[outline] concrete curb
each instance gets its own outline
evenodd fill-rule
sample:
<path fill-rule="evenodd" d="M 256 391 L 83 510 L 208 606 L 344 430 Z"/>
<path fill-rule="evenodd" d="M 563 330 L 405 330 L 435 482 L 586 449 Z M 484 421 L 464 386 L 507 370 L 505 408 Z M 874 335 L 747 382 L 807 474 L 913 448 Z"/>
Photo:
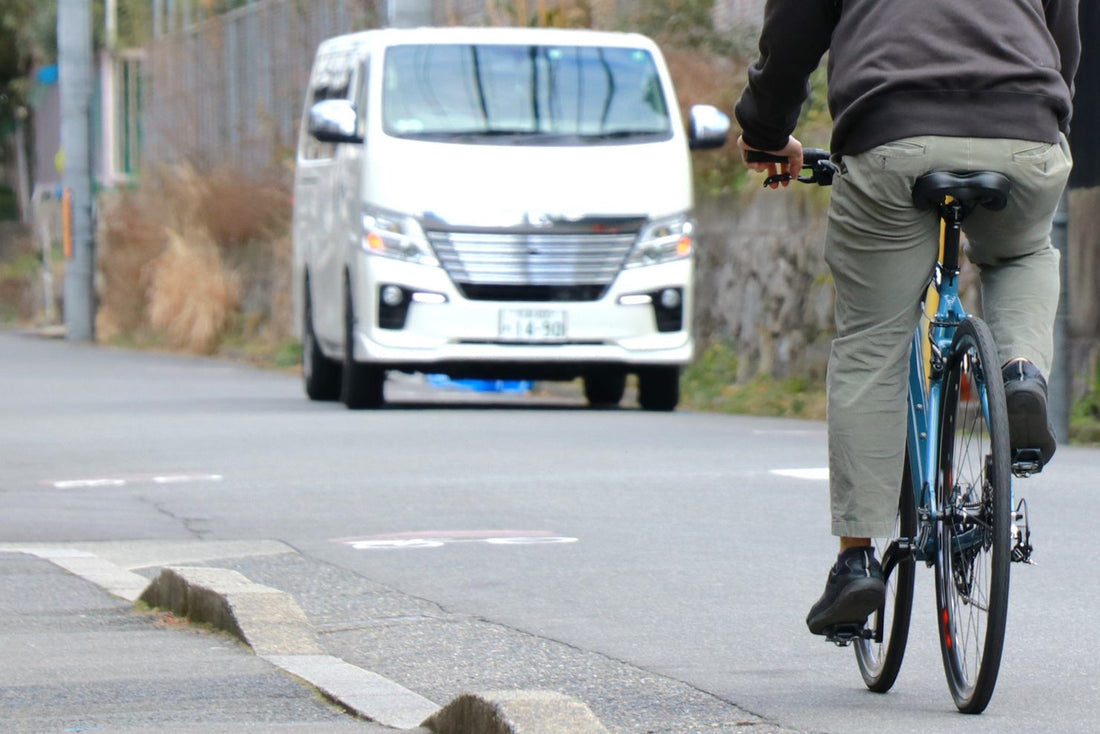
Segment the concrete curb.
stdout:
<path fill-rule="evenodd" d="M 305 681 L 356 714 L 381 724 L 401 729 L 414 727 L 439 709 L 435 703 L 386 679 L 325 654 L 305 614 L 289 594 L 251 581 L 240 573 L 226 569 L 199 567 L 164 567 L 140 596 L 141 601 L 197 622 L 206 623 L 237 637 L 250 646 L 255 653 L 287 672 Z"/>
<path fill-rule="evenodd" d="M 94 554 L 77 549 L 60 547 L 24 547 L 8 545 L 7 549 L 17 552 L 22 552 L 47 560 L 64 569 L 99 586 L 111 594 L 130 602 L 136 601 L 149 582 L 146 578 L 105 560 Z"/>
<path fill-rule="evenodd" d="M 608 734 L 608 731 L 586 705 L 566 695 L 551 691 L 492 691 L 482 693 L 462 695 L 422 723 L 436 734 L 552 734 Z"/>
<path fill-rule="evenodd" d="M 240 573 L 228 569 L 197 567 L 165 567 L 138 598 L 151 606 L 165 609 L 196 622 L 206 623 L 232 634 L 248 644 L 257 655 L 318 655 L 324 652 L 314 634 L 304 613 L 289 594 L 251 581 Z"/>
<path fill-rule="evenodd" d="M 234 570 L 200 567 L 171 566 L 163 568 L 139 596 L 141 601 L 233 634 L 274 665 L 303 680 L 354 713 L 381 724 L 403 730 L 431 734 L 607 734 L 607 730 L 586 705 L 566 695 L 550 691 L 499 691 L 463 694 L 442 708 L 425 698 L 385 678 L 324 653 L 305 614 L 289 594 L 251 581 Z"/>

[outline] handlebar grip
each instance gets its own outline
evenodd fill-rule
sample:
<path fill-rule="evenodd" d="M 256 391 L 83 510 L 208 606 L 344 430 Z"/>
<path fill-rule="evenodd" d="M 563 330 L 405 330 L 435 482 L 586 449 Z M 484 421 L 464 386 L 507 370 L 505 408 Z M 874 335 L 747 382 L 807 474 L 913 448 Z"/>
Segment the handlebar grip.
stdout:
<path fill-rule="evenodd" d="M 746 150 L 746 161 L 752 163 L 788 163 L 788 158 L 775 155 L 761 151 L 755 150 Z"/>

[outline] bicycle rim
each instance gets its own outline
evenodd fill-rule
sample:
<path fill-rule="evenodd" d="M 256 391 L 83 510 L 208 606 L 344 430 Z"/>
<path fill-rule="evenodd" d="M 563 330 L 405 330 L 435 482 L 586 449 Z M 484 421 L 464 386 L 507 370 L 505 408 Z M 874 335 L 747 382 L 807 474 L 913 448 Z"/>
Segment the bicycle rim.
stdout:
<path fill-rule="evenodd" d="M 936 499 L 941 514 L 935 570 L 939 634 L 946 677 L 958 709 L 966 714 L 984 711 L 992 695 L 1000 665 L 1006 623 L 1011 553 L 1011 523 L 1010 466 L 1007 412 L 996 352 L 989 328 L 973 316 L 958 326 L 943 382 L 943 406 L 940 442 L 940 468 Z"/>
<path fill-rule="evenodd" d="M 910 621 L 914 588 L 915 562 L 911 551 L 899 547 L 898 539 L 911 542 L 915 535 L 916 525 L 915 499 L 907 449 L 897 517 L 893 537 L 872 539 L 878 558 L 882 561 L 886 580 L 886 598 L 883 608 L 872 615 L 868 621 L 869 629 L 875 633 L 881 628 L 881 642 L 875 638 L 856 640 L 854 646 L 860 672 L 866 685 L 871 691 L 885 693 L 894 685 L 903 661 Z"/>

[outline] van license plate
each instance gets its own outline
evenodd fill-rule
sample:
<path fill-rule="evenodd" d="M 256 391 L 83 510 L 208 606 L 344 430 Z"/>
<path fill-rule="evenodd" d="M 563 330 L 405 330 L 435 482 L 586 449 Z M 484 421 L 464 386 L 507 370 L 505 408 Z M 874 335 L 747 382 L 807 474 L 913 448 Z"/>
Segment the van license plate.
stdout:
<path fill-rule="evenodd" d="M 499 335 L 502 340 L 530 342 L 563 341 L 566 337 L 566 326 L 565 311 L 558 309 L 505 308 L 500 310 Z"/>

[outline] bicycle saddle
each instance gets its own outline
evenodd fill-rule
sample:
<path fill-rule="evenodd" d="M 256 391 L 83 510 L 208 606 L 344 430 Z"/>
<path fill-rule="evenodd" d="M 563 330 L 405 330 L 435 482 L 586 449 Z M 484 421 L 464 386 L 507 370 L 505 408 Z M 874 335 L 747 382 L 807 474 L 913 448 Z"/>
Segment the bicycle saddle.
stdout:
<path fill-rule="evenodd" d="M 1006 205 L 1011 183 L 1009 179 L 1000 173 L 986 171 L 968 172 L 933 171 L 923 175 L 916 180 L 913 189 L 913 200 L 918 209 L 931 209 L 940 205 L 946 196 L 950 196 L 968 208 L 979 204 L 988 209 L 995 211 L 1003 209 Z"/>

